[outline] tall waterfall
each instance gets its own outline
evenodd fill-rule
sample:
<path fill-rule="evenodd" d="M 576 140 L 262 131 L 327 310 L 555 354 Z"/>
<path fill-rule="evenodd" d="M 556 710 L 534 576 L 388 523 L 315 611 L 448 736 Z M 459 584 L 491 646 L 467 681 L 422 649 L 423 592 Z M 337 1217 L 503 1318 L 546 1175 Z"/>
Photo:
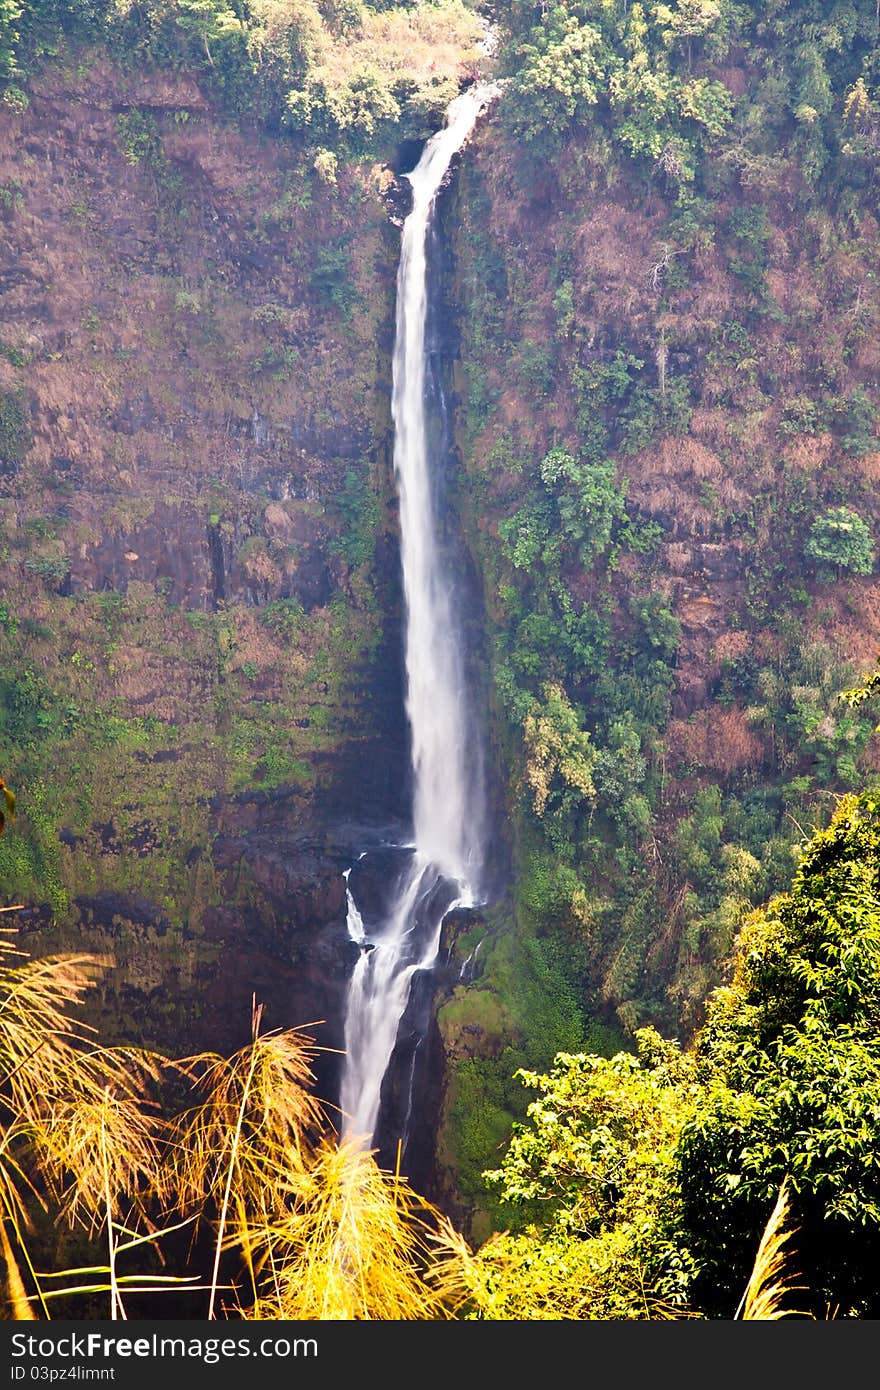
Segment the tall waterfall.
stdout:
<path fill-rule="evenodd" d="M 405 663 L 412 752 L 414 842 L 380 921 L 365 923 L 348 884 L 349 934 L 362 948 L 349 988 L 345 1027 L 345 1058 L 340 1097 L 344 1135 L 371 1144 L 378 1119 L 382 1083 L 390 1061 L 415 972 L 431 968 L 436 959 L 443 920 L 451 907 L 475 903 L 480 889 L 483 801 L 479 759 L 469 724 L 460 635 L 456 622 L 454 587 L 439 544 L 426 413 L 425 339 L 428 297 L 428 234 L 436 198 L 451 161 L 498 90 L 489 83 L 469 88 L 449 105 L 446 126 L 428 141 L 417 166 L 408 176 L 413 190 L 413 208 L 404 222 L 398 275 L 393 380 L 394 466 L 400 502 L 401 553 L 406 611 Z"/>

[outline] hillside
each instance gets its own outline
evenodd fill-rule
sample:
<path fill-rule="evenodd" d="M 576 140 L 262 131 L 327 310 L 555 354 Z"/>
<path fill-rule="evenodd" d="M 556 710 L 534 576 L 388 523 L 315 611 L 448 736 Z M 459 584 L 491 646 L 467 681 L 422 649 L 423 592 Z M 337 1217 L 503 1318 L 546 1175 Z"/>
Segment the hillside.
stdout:
<path fill-rule="evenodd" d="M 879 746 L 870 716 L 837 700 L 880 652 L 878 372 L 878 109 L 863 81 L 877 67 L 876 28 L 868 6 L 693 6 L 692 32 L 670 33 L 668 10 L 584 5 L 565 10 L 505 12 L 498 64 L 508 86 L 463 166 L 444 226 L 455 251 L 461 349 L 456 369 L 466 524 L 484 576 L 498 753 L 515 818 L 513 903 L 487 915 L 476 983 L 459 987 L 439 1018 L 452 1067 L 444 1154 L 476 1202 L 518 1099 L 509 1079 L 516 1066 L 538 1067 L 556 1048 L 613 1048 L 645 1023 L 686 1039 L 700 1022 L 707 989 L 724 979 L 745 914 L 788 883 L 798 847 L 843 791 L 876 782 Z"/>
<path fill-rule="evenodd" d="M 424 1081 L 430 1194 L 477 1240 L 509 1220 L 484 1183 L 528 1102 L 515 1070 L 548 1071 L 557 1052 L 631 1053 L 644 1026 L 687 1044 L 700 1029 L 709 992 L 728 978 L 748 915 L 789 883 L 801 847 L 844 793 L 876 787 L 880 750 L 870 710 L 838 701 L 880 652 L 880 365 L 879 40 L 874 0 L 737 3 L 393 6 L 277 0 L 163 0 L 141 5 L 0 4 L 0 465 L 1 772 L 20 797 L 16 833 L 0 839 L 0 880 L 31 947 L 111 950 L 116 962 L 92 1014 L 111 1036 L 176 1048 L 240 1045 L 256 992 L 272 1026 L 317 1024 L 322 1045 L 340 1048 L 345 990 L 357 954 L 346 931 L 346 879 L 364 838 L 407 823 L 409 778 L 390 400 L 395 277 L 408 170 L 455 90 L 479 71 L 502 81 L 438 205 L 431 354 L 452 411 L 450 530 L 461 530 L 477 595 L 470 611 L 490 770 L 495 884 L 489 901 L 447 923 Z M 318 1091 L 333 1104 L 337 1064 L 329 1054 L 318 1065 Z"/>

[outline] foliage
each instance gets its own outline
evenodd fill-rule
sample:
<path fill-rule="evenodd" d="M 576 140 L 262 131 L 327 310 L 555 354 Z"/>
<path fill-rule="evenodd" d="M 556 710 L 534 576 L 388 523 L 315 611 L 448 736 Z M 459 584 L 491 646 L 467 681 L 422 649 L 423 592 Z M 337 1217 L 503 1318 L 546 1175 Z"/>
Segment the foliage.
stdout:
<path fill-rule="evenodd" d="M 318 247 L 315 270 L 311 274 L 311 286 L 319 297 L 339 310 L 344 318 L 349 318 L 357 298 L 357 291 L 350 274 L 350 254 L 347 244 Z"/>
<path fill-rule="evenodd" d="M 586 129 L 607 134 L 620 154 L 633 158 L 648 177 L 661 179 L 685 206 L 696 188 L 707 179 L 710 161 L 719 159 L 749 184 L 772 184 L 794 158 L 808 181 L 815 184 L 842 152 L 853 162 L 876 162 L 877 140 L 872 87 L 876 22 L 870 7 L 855 0 L 837 0 L 830 15 L 818 0 L 802 0 L 780 7 L 715 0 L 674 0 L 668 4 L 591 4 L 581 0 L 573 5 L 516 5 L 496 11 L 502 27 L 501 65 L 509 80 L 502 117 L 525 145 L 543 151 Z M 724 69 L 732 54 L 748 62 L 753 78 L 743 96 L 734 95 Z M 760 267 L 749 258 L 742 268 L 760 290 Z"/>
<path fill-rule="evenodd" d="M 797 1254 L 814 1299 L 838 1306 L 845 1315 L 871 1316 L 877 1295 L 868 1272 L 880 1244 L 880 1194 L 876 1161 L 876 1095 L 880 1057 L 873 1021 L 880 992 L 880 900 L 877 893 L 880 856 L 880 808 L 871 794 L 843 798 L 828 830 L 816 833 L 806 850 L 790 891 L 754 917 L 742 935 L 732 984 L 711 997 L 698 1049 L 720 1075 L 700 1113 L 683 1131 L 680 1155 L 682 1197 L 692 1248 L 703 1266 L 699 1288 L 715 1285 L 715 1308 L 731 1282 L 725 1260 L 735 1275 L 742 1269 L 743 1241 L 753 1232 L 756 1213 L 788 1178 L 793 1211 L 801 1228 Z"/>
<path fill-rule="evenodd" d="M 91 41 L 100 38 L 123 65 L 159 63 L 194 71 L 232 112 L 262 122 L 267 128 L 313 144 L 319 176 L 333 182 L 335 145 L 361 155 L 403 118 L 421 135 L 425 118 L 436 120 L 436 108 L 445 106 L 465 55 L 474 52 L 480 26 L 462 0 L 443 0 L 443 4 L 395 5 L 384 15 L 353 0 L 318 5 L 309 0 L 281 3 L 276 0 L 149 0 L 34 0 L 23 7 L 18 0 L 0 0 L 0 82 L 9 105 L 24 96 L 17 84 L 68 39 Z M 134 163 L 150 153 L 148 118 L 133 112 L 133 121 L 124 115 L 119 127 L 127 157 Z"/>
<path fill-rule="evenodd" d="M 814 560 L 827 572 L 831 566 L 838 572 L 846 570 L 854 574 L 871 574 L 874 562 L 874 544 L 869 527 L 862 517 L 850 508 L 841 506 L 830 509 L 815 519 L 811 526 L 804 549 L 805 555 Z"/>
<path fill-rule="evenodd" d="M 565 132 L 573 121 L 582 121 L 588 109 L 597 103 L 607 77 L 602 61 L 602 33 L 596 26 L 582 24 L 578 17 L 557 6 L 530 32 L 528 42 L 519 43 L 508 55 L 513 74 L 508 92 L 507 116 L 516 133 L 526 141 L 546 141 Z"/>
<path fill-rule="evenodd" d="M 501 1168 L 486 1174 L 490 1183 L 500 1185 L 505 1202 L 542 1209 L 540 1221 L 520 1235 L 496 1238 L 479 1251 L 472 1274 L 471 1317 L 511 1319 L 580 1318 L 658 1318 L 682 1311 L 687 1290 L 688 1262 L 681 1263 L 661 1235 L 666 1209 L 675 1202 L 671 1183 L 678 1132 L 698 1093 L 691 1063 L 650 1030 L 639 1035 L 642 1059 L 621 1052 L 611 1059 L 559 1053 L 550 1074 L 518 1073 L 521 1082 L 539 1094 L 528 1107 L 526 1123 L 516 1127 Z"/>
<path fill-rule="evenodd" d="M 21 462 L 31 441 L 29 425 L 21 393 L 13 391 L 1 391 L 0 396 L 0 465 L 13 465 Z"/>
<path fill-rule="evenodd" d="M 621 146 L 630 153 L 654 161 L 677 182 L 692 180 L 698 139 L 714 139 L 723 134 L 731 119 L 730 95 L 717 80 L 690 75 L 693 41 L 704 39 L 709 30 L 722 28 L 720 5 L 702 4 L 698 23 L 667 6 L 631 7 L 578 5 L 571 9 L 555 6 L 543 9 L 537 21 L 520 29 L 515 20 L 524 12 L 514 10 L 514 30 L 503 57 L 511 73 L 505 116 L 511 126 L 526 142 L 558 140 L 592 117 L 605 122 Z M 682 65 L 676 48 L 677 40 L 687 34 L 687 63 Z"/>
<path fill-rule="evenodd" d="M 340 548 L 347 561 L 354 566 L 370 562 L 373 556 L 381 518 L 380 504 L 366 472 L 348 468 L 346 472 L 344 482 L 337 499 L 337 505 L 344 527 L 340 542 Z"/>
<path fill-rule="evenodd" d="M 18 45 L 20 41 L 19 22 L 22 16 L 23 6 L 20 0 L 0 0 L 0 80 L 7 83 L 19 73 L 18 56 Z"/>
<path fill-rule="evenodd" d="M 542 481 L 555 500 L 563 535 L 577 548 L 582 563 L 587 566 L 607 549 L 611 541 L 614 522 L 623 516 L 625 489 L 616 484 L 616 467 L 610 462 L 580 463 L 564 449 L 554 448 L 543 459 L 540 472 Z"/>
<path fill-rule="evenodd" d="M 207 1319 L 224 1316 L 244 1318 L 417 1319 L 450 1317 L 454 1304 L 449 1266 L 443 1286 L 429 1275 L 436 1258 L 429 1237 L 442 1223 L 438 1212 L 414 1194 L 403 1177 L 379 1170 L 372 1155 L 322 1136 L 323 1110 L 311 1093 L 310 1041 L 295 1032 L 262 1032 L 255 1007 L 252 1042 L 229 1060 L 206 1053 L 177 1062 L 131 1048 L 103 1048 L 72 1012 L 110 962 L 87 956 L 54 956 L 32 960 L 0 940 L 0 1055 L 4 1076 L 4 1120 L 0 1162 L 0 1236 L 8 1303 L 17 1320 L 46 1316 L 53 1301 L 90 1317 L 96 1295 L 108 1295 L 110 1318 L 125 1318 L 137 1295 L 205 1295 Z M 85 1233 L 97 1262 L 69 1270 L 37 1271 L 32 1256 L 31 1213 L 36 1205 Z M 200 1275 L 169 1272 L 170 1260 L 154 1261 L 173 1233 L 195 1226 L 187 1259 L 201 1266 Z M 169 1117 L 156 1108 L 157 1092 L 168 1105 L 183 1086 L 196 1102 Z"/>
<path fill-rule="evenodd" d="M 159 148 L 159 139 L 158 128 L 155 118 L 148 112 L 133 109 L 119 115 L 116 120 L 117 133 L 126 159 L 131 164 L 155 162 Z"/>
<path fill-rule="evenodd" d="M 559 820 L 583 801 L 594 797 L 595 791 L 591 774 L 595 756 L 588 732 L 580 727 L 577 712 L 570 703 L 562 686 L 546 684 L 543 691 L 544 701 L 527 715 L 524 726 L 526 754 L 526 778 L 532 790 L 536 816 L 542 816 L 549 810 Z"/>
<path fill-rule="evenodd" d="M 690 1308 L 712 1317 L 733 1317 L 744 1290 L 753 1307 L 758 1289 L 749 1274 L 770 1211 L 784 1186 L 797 1232 L 796 1255 L 808 1316 L 875 1317 L 878 1306 L 874 1271 L 880 1245 L 880 1124 L 876 1103 L 880 1058 L 876 1021 L 880 992 L 880 800 L 867 793 L 842 799 L 828 829 L 816 833 L 805 850 L 790 890 L 750 918 L 738 942 L 732 982 L 713 993 L 693 1048 L 684 1055 L 649 1029 L 637 1033 L 639 1056 L 559 1055 L 551 1072 L 520 1077 L 539 1093 L 508 1147 L 502 1167 L 486 1174 L 510 1203 L 538 1204 L 542 1215 L 528 1230 L 478 1252 L 472 1316 L 551 1316 L 554 1305 L 566 1316 L 624 1316 L 659 1316 L 651 1308 Z M 571 1287 L 576 1272 L 590 1299 Z M 535 1284 L 525 1278 L 530 1266 L 539 1272 Z"/>

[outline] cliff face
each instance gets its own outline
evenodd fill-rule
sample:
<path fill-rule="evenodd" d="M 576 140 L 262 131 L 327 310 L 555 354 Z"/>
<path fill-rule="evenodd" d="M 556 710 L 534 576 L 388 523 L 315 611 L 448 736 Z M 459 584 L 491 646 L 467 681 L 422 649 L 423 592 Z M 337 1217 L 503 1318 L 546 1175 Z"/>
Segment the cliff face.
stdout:
<path fill-rule="evenodd" d="M 124 76 L 96 53 L 33 80 L 27 112 L 0 112 L 0 478 L 3 774 L 20 793 L 19 830 L 1 846 L 4 893 L 33 905 L 27 925 L 43 950 L 58 942 L 112 949 L 118 964 L 104 997 L 109 1027 L 164 1045 L 227 1046 L 248 1036 L 252 987 L 267 1003 L 267 1026 L 329 1020 L 318 1041 L 338 1046 L 340 991 L 347 971 L 343 869 L 355 821 L 393 816 L 401 809 L 406 764 L 398 650 L 396 553 L 388 467 L 390 342 L 397 237 L 378 194 L 389 177 L 376 166 L 351 165 L 323 178 L 288 145 L 221 121 L 187 77 L 157 73 Z"/>
<path fill-rule="evenodd" d="M 397 234 L 383 203 L 393 179 L 385 167 L 306 158 L 294 145 L 225 121 L 183 75 L 123 72 L 88 52 L 33 79 L 26 111 L 0 107 L 0 611 L 3 776 L 20 794 L 19 828 L 0 842 L 0 880 L 39 950 L 73 943 L 112 953 L 116 962 L 96 1010 L 107 1031 L 176 1049 L 236 1046 L 248 1037 L 252 993 L 266 1005 L 266 1025 L 312 1026 L 323 1046 L 341 1047 L 341 1003 L 351 965 L 342 874 L 374 825 L 405 815 L 407 782 L 389 404 Z M 455 440 L 445 440 L 451 509 L 466 530 L 460 568 L 473 579 L 464 620 L 476 688 L 485 708 L 495 822 L 493 901 L 447 932 L 437 1028 L 428 1025 L 430 988 L 416 1000 L 402 1054 L 424 1036 L 420 1110 L 439 1114 L 439 1191 L 464 1219 L 486 1202 L 480 1171 L 493 1163 L 522 1099 L 514 1069 L 548 1065 L 556 1049 L 619 1047 L 645 1022 L 688 1035 L 747 912 L 789 878 L 793 848 L 833 794 L 877 773 L 873 723 L 835 700 L 880 648 L 880 590 L 871 556 L 821 560 L 822 527 L 845 510 L 851 538 L 878 538 L 878 222 L 864 198 L 818 199 L 791 166 L 757 187 L 714 168 L 688 222 L 659 176 L 640 180 L 587 125 L 547 160 L 529 157 L 496 110 L 471 143 L 443 207 L 436 257 L 444 288 L 431 310 L 432 381 L 455 405 Z M 414 1142 L 414 1167 L 430 1173 L 434 1125 Z M 318 1090 L 335 1095 L 335 1058 L 325 1053 Z"/>
<path fill-rule="evenodd" d="M 807 186 L 795 163 L 767 183 L 740 185 L 719 163 L 707 173 L 699 224 L 684 236 L 661 177 L 641 178 L 587 127 L 572 135 L 561 154 L 542 161 L 511 137 L 498 107 L 467 155 L 450 215 L 462 341 L 457 380 L 466 518 L 484 578 L 494 681 L 494 725 L 508 784 L 511 891 L 455 949 L 461 964 L 484 937 L 477 961 L 439 1012 L 448 1076 L 440 1136 L 441 1184 L 451 1199 L 464 1195 L 463 1221 L 488 1204 L 482 1179 L 526 1099 L 508 1080 L 516 1066 L 542 1068 L 555 1048 L 615 1050 L 646 1022 L 686 1037 L 698 1021 L 706 992 L 724 978 L 732 942 L 748 910 L 788 882 L 798 843 L 840 790 L 877 778 L 874 727 L 836 699 L 880 651 L 880 587 L 873 558 L 822 562 L 818 538 L 829 516 L 874 542 L 880 536 L 877 337 L 879 228 L 868 198 L 855 212 L 844 179 L 823 195 Z"/>

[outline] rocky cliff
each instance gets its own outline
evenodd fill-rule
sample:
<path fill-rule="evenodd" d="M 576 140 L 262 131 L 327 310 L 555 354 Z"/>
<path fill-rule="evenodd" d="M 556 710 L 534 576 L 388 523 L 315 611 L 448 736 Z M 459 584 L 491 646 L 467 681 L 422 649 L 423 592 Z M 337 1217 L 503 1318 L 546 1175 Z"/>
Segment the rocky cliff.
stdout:
<path fill-rule="evenodd" d="M 347 972 L 343 870 L 358 820 L 391 818 L 405 806 L 405 738 L 400 687 L 397 568 L 388 462 L 390 342 L 397 235 L 379 195 L 391 176 L 374 164 L 349 164 L 325 178 L 289 145 L 223 119 L 189 78 L 161 71 L 124 74 L 99 52 L 86 52 L 32 80 L 27 111 L 0 110 L 0 529 L 3 772 L 19 793 L 19 825 L 0 850 L 5 898 L 30 904 L 26 925 L 40 949 L 73 942 L 113 954 L 118 964 L 102 997 L 110 1031 L 169 1047 L 232 1046 L 248 1037 L 252 990 L 266 1003 L 266 1026 L 313 1024 L 322 1045 L 339 1047 L 340 992 Z"/>
<path fill-rule="evenodd" d="M 760 180 L 739 180 L 721 157 L 707 167 L 695 212 L 686 215 L 660 173 L 615 157 L 597 124 L 585 122 L 547 159 L 512 135 L 502 100 L 469 152 L 447 216 L 462 340 L 456 376 L 465 519 L 485 585 L 495 736 L 507 781 L 510 888 L 453 950 L 459 967 L 472 961 L 439 1013 L 448 1076 L 439 1143 L 445 1190 L 465 1221 L 488 1202 L 482 1178 L 527 1098 L 508 1080 L 517 1066 L 540 1068 L 555 1049 L 616 1050 L 645 1022 L 686 1038 L 699 1020 L 706 991 L 723 979 L 737 931 L 751 908 L 787 883 L 799 843 L 841 790 L 876 779 L 879 749 L 872 722 L 837 699 L 880 652 L 880 590 L 871 543 L 880 537 L 877 337 L 880 228 L 854 161 L 843 163 L 820 195 L 793 159 Z M 733 94 L 746 92 L 750 75 L 740 67 L 721 73 Z M 822 546 L 830 533 L 853 537 L 833 558 Z"/>

